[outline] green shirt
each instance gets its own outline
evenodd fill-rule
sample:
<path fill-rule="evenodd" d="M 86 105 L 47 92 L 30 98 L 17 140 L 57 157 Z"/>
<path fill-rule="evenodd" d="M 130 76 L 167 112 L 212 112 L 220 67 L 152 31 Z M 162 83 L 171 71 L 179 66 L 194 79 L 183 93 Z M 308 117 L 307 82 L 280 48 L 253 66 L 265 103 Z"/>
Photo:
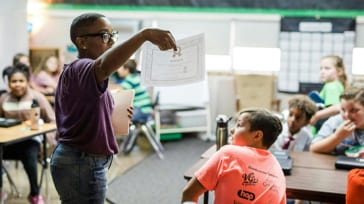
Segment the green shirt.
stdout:
<path fill-rule="evenodd" d="M 331 105 L 340 103 L 340 96 L 344 91 L 344 87 L 341 82 L 337 81 L 334 81 L 330 82 L 326 82 L 323 87 L 320 93 L 321 98 L 325 101 L 325 104 L 324 104 L 326 107 Z"/>
<path fill-rule="evenodd" d="M 124 80 L 121 84 L 121 87 L 126 90 L 133 89 L 134 89 L 135 93 L 134 99 L 133 102 L 133 106 L 139 108 L 144 113 L 152 113 L 152 107 L 151 100 L 146 88 L 140 85 L 140 78 L 139 74 L 129 74 Z"/>

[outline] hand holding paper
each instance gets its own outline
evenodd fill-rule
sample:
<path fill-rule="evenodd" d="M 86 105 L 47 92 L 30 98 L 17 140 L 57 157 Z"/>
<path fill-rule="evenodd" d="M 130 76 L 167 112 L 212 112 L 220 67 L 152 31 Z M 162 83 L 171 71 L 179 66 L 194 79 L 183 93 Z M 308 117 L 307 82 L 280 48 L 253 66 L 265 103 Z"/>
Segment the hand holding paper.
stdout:
<path fill-rule="evenodd" d="M 143 30 L 143 36 L 145 36 L 147 40 L 159 47 L 159 49 L 163 51 L 165 50 L 174 49 L 172 50 L 177 50 L 176 43 L 174 38 L 172 34 L 168 31 L 163 30 L 159 29 L 147 29 Z"/>

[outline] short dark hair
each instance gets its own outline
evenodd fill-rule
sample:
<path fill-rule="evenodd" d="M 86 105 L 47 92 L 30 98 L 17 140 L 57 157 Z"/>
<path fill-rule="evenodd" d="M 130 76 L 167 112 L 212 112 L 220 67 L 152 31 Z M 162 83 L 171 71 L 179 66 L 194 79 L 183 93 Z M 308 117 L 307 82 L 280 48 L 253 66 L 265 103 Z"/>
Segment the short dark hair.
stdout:
<path fill-rule="evenodd" d="M 20 59 L 23 57 L 28 57 L 28 55 L 24 53 L 18 53 L 13 56 L 13 61 L 12 65 L 14 66 L 19 63 L 20 63 Z"/>
<path fill-rule="evenodd" d="M 26 78 L 28 82 L 30 78 L 30 74 L 29 67 L 27 65 L 20 63 L 17 64 L 13 66 L 9 66 L 4 69 L 2 73 L 3 80 L 6 76 L 9 82 L 12 76 L 16 73 L 22 73 Z"/>
<path fill-rule="evenodd" d="M 296 108 L 301 111 L 305 113 L 306 117 L 306 121 L 307 121 L 311 120 L 312 116 L 317 112 L 317 106 L 307 95 L 303 95 L 299 94 L 301 95 L 296 95 L 289 99 L 288 104 L 289 104 L 289 108 Z"/>
<path fill-rule="evenodd" d="M 123 66 L 124 68 L 129 70 L 130 73 L 137 73 L 137 64 L 135 60 L 133 59 L 129 59 Z"/>
<path fill-rule="evenodd" d="M 72 42 L 77 46 L 76 41 L 76 39 L 79 35 L 81 30 L 85 28 L 86 27 L 90 26 L 97 20 L 105 17 L 104 15 L 97 13 L 84 13 L 74 19 L 70 27 L 70 37 Z"/>
<path fill-rule="evenodd" d="M 250 109 L 245 109 L 240 112 L 239 115 L 246 113 L 250 114 L 249 122 L 250 124 L 250 131 L 254 131 L 261 130 L 263 133 L 263 138 L 262 142 L 265 147 L 269 148 L 276 140 L 282 131 L 282 124 L 279 118 L 266 109 L 260 108 L 254 108 Z"/>

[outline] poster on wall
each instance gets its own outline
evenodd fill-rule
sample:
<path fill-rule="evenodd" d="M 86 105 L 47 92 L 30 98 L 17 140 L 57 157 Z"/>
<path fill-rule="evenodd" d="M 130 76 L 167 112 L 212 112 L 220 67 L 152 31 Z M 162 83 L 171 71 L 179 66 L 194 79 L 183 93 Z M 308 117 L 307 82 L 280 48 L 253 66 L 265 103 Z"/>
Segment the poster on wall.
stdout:
<path fill-rule="evenodd" d="M 348 77 L 351 78 L 351 72 L 352 56 L 355 40 L 355 20 L 346 18 L 300 18 L 286 17 L 281 19 L 281 29 L 279 42 L 281 51 L 281 67 L 278 76 L 278 89 L 280 92 L 297 93 L 304 89 L 304 92 L 307 92 L 306 88 L 319 89 L 321 81 L 319 77 L 320 67 L 320 58 L 327 55 L 336 55 L 343 58 L 344 63 Z"/>

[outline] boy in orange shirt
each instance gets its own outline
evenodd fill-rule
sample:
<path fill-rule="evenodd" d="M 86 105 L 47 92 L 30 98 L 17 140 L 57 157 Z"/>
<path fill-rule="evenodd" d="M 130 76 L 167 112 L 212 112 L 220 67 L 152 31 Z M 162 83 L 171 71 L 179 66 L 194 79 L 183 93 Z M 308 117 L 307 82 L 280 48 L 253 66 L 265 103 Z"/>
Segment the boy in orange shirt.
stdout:
<path fill-rule="evenodd" d="M 204 166 L 195 173 L 193 178 L 188 183 L 184 189 L 181 202 L 193 202 L 197 203 L 199 196 L 206 191 L 215 191 L 215 204 L 234 203 L 273 203 L 286 204 L 286 187 L 284 175 L 280 165 L 274 156 L 268 151 L 269 147 L 273 144 L 282 130 L 282 126 L 280 120 L 268 111 L 261 109 L 249 109 L 240 112 L 235 126 L 230 131 L 232 138 L 232 145 L 225 145 L 210 158 Z"/>

